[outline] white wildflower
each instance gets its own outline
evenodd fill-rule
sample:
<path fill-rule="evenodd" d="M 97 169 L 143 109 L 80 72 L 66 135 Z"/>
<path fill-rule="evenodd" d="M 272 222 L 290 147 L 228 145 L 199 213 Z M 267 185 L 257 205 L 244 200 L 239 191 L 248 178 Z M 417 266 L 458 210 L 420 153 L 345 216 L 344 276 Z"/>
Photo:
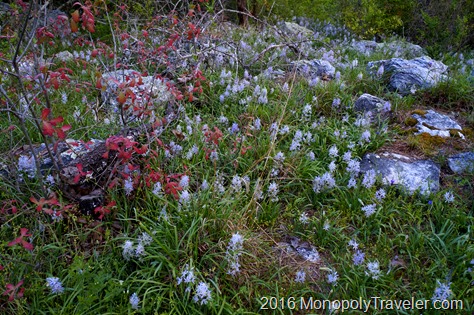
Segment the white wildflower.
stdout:
<path fill-rule="evenodd" d="M 188 264 L 185 265 L 180 277 L 177 278 L 177 284 L 180 285 L 181 283 L 190 284 L 194 283 L 196 279 L 195 277 L 193 268 L 190 268 Z"/>
<path fill-rule="evenodd" d="M 47 279 L 46 277 L 47 286 L 50 287 L 52 295 L 53 294 L 60 294 L 64 292 L 64 288 L 59 278 L 55 277 L 48 277 Z"/>
<path fill-rule="evenodd" d="M 278 186 L 275 182 L 271 182 L 268 188 L 268 194 L 271 199 L 271 201 L 275 201 L 274 202 L 278 201 L 278 196 L 277 196 L 279 191 Z"/>
<path fill-rule="evenodd" d="M 449 191 L 444 194 L 444 198 L 446 203 L 450 203 L 454 202 L 455 199 L 453 193 Z"/>
<path fill-rule="evenodd" d="M 135 252 L 133 246 L 133 242 L 129 240 L 125 241 L 122 247 L 123 247 L 123 249 L 122 254 L 125 260 L 129 260 L 130 258 L 134 256 Z"/>
<path fill-rule="evenodd" d="M 368 217 L 375 213 L 376 211 L 376 204 L 369 204 L 371 205 L 367 205 L 363 207 L 362 206 L 362 211 L 364 212 L 366 217 Z"/>
<path fill-rule="evenodd" d="M 304 212 L 300 215 L 299 220 L 300 222 L 304 224 L 307 224 L 309 222 L 309 218 L 305 212 Z"/>
<path fill-rule="evenodd" d="M 369 276 L 373 279 L 377 280 L 379 277 L 381 272 L 380 269 L 379 262 L 377 261 L 372 261 L 374 262 L 369 262 L 367 265 L 367 269 L 369 269 L 365 272 L 367 276 Z"/>
<path fill-rule="evenodd" d="M 210 299 L 211 301 L 211 292 L 208 284 L 204 282 L 200 282 L 197 286 L 193 300 L 196 304 L 198 301 L 201 305 L 206 304 L 207 304 Z"/>
<path fill-rule="evenodd" d="M 125 193 L 127 196 L 130 195 L 133 190 L 134 190 L 133 183 L 132 179 L 129 176 L 124 182 L 124 187 Z"/>
<path fill-rule="evenodd" d="M 137 294 L 135 293 L 134 293 L 130 296 L 129 301 L 130 303 L 132 308 L 134 309 L 138 309 L 139 307 L 138 303 L 139 305 L 140 300 Z"/>
<path fill-rule="evenodd" d="M 162 195 L 162 186 L 161 182 L 156 182 L 154 185 L 154 187 L 152 192 L 156 197 L 157 195 L 157 197 Z"/>
<path fill-rule="evenodd" d="M 336 285 L 338 279 L 338 275 L 337 271 L 330 270 L 330 272 L 327 276 L 327 279 L 328 283 L 335 285 Z"/>
<path fill-rule="evenodd" d="M 338 149 L 334 144 L 329 150 L 329 156 L 333 158 L 337 157 L 338 155 Z"/>
<path fill-rule="evenodd" d="M 306 279 L 306 273 L 302 270 L 301 270 L 297 272 L 295 278 L 295 282 L 302 283 L 304 283 Z"/>
<path fill-rule="evenodd" d="M 153 240 L 151 236 L 148 233 L 144 232 L 139 236 L 138 241 L 138 242 L 143 244 L 145 246 L 150 245 Z"/>
<path fill-rule="evenodd" d="M 443 301 L 447 300 L 452 296 L 452 292 L 450 288 L 451 282 L 443 283 L 442 283 L 438 280 L 437 279 L 438 286 L 437 286 L 431 299 L 433 302 L 438 301 Z"/>

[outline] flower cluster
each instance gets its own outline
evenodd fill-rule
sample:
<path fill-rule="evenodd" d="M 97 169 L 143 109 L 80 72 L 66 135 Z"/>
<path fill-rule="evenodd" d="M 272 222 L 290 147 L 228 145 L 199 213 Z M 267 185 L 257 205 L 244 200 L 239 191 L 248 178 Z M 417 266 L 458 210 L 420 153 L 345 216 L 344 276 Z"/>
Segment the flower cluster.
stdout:
<path fill-rule="evenodd" d="M 242 253 L 243 247 L 243 243 L 244 239 L 243 238 L 239 233 L 236 233 L 232 235 L 232 236 L 227 247 L 226 255 L 226 259 L 230 267 L 227 273 L 233 276 L 240 272 L 240 267 L 239 258 Z"/>
<path fill-rule="evenodd" d="M 210 301 L 212 297 L 210 289 L 208 284 L 202 281 L 195 286 L 195 292 L 192 300 L 196 303 L 200 303 L 201 305 L 206 304 Z M 190 267 L 188 263 L 184 267 L 180 277 L 177 278 L 177 283 L 178 285 L 182 284 L 186 284 L 187 286 L 185 290 L 187 292 L 191 292 L 192 288 L 196 281 L 196 277 L 194 272 L 194 268 Z"/>
<path fill-rule="evenodd" d="M 50 289 L 52 294 L 60 294 L 64 292 L 64 288 L 59 278 L 55 277 L 48 277 L 50 278 L 46 278 L 47 285 Z"/>
<path fill-rule="evenodd" d="M 138 241 L 136 246 L 134 246 L 134 242 L 130 240 L 126 240 L 122 246 L 123 250 L 122 251 L 122 255 L 127 261 L 134 257 L 136 258 L 140 258 L 145 255 L 145 246 L 151 244 L 152 240 L 153 240 L 151 236 L 145 232 L 144 231 L 140 237 L 139 235 Z"/>

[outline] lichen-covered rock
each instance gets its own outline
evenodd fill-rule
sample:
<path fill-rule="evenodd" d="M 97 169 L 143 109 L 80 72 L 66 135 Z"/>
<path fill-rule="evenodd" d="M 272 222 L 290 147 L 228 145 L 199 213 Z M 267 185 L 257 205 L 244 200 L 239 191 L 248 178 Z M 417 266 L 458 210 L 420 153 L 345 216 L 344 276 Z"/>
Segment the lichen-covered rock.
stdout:
<path fill-rule="evenodd" d="M 360 53 L 364 54 L 368 56 L 369 56 L 376 51 L 377 47 L 377 43 L 374 41 L 367 40 L 363 40 L 359 41 L 353 40 L 351 46 L 354 49 Z"/>
<path fill-rule="evenodd" d="M 138 105 L 145 102 L 151 101 L 157 103 L 164 103 L 171 99 L 172 95 L 167 86 L 165 81 L 159 78 L 151 76 L 142 76 L 141 73 L 133 70 L 120 70 L 104 73 L 102 76 L 103 85 L 106 89 L 101 96 L 103 101 L 114 109 L 118 108 L 117 94 L 120 85 L 128 86 L 128 87 L 135 96 L 135 104 Z M 128 85 L 135 79 L 133 86 Z"/>
<path fill-rule="evenodd" d="M 461 153 L 454 155 L 450 156 L 448 159 L 448 165 L 452 172 L 458 174 L 474 172 L 474 152 L 463 152 L 465 153 Z"/>
<path fill-rule="evenodd" d="M 360 112 L 366 112 L 379 113 L 386 112 L 390 111 L 390 106 L 387 105 L 387 101 L 384 100 L 375 96 L 365 93 L 364 93 L 355 101 L 354 106 L 354 110 Z"/>
<path fill-rule="evenodd" d="M 432 110 L 428 110 L 424 115 L 415 113 L 411 116 L 417 120 L 416 126 L 418 130 L 417 134 L 426 133 L 430 134 L 432 136 L 438 136 L 446 138 L 450 137 L 450 131 L 454 130 L 458 132 L 460 137 L 463 138 L 465 137 L 461 134 L 462 128 L 458 123 L 446 115 L 441 114 Z"/>
<path fill-rule="evenodd" d="M 361 171 L 366 172 L 369 170 L 374 170 L 376 174 L 382 177 L 382 182 L 386 185 L 397 185 L 411 194 L 418 190 L 423 194 L 429 194 L 438 191 L 440 186 L 439 180 L 440 176 L 440 166 L 430 160 L 414 160 L 408 157 L 402 155 L 391 153 L 376 154 L 370 153 L 365 155 L 361 162 Z"/>
<path fill-rule="evenodd" d="M 421 46 L 407 42 L 403 41 L 395 40 L 397 41 L 377 43 L 377 51 L 384 53 L 392 53 L 394 57 L 413 58 L 421 57 L 427 53 Z"/>
<path fill-rule="evenodd" d="M 320 77 L 324 77 L 333 78 L 335 74 L 335 67 L 329 62 L 325 60 L 319 59 L 315 59 L 313 60 L 299 60 L 292 63 L 293 67 L 300 73 L 304 76 L 309 78 Z"/>
<path fill-rule="evenodd" d="M 285 22 L 283 25 L 283 29 L 287 34 L 298 37 L 299 35 L 307 37 L 312 37 L 314 34 L 314 32 L 306 28 L 295 23 L 289 22 Z"/>
<path fill-rule="evenodd" d="M 392 59 L 369 62 L 367 66 L 367 71 L 372 75 L 383 75 L 384 78 L 388 78 L 388 88 L 393 91 L 395 91 L 402 95 L 407 95 L 418 89 L 425 89 L 430 88 L 442 81 L 447 79 L 446 72 L 448 67 L 441 62 L 434 60 L 427 56 L 421 57 L 409 60 L 397 58 Z M 383 72 L 379 70 L 383 68 Z"/>
<path fill-rule="evenodd" d="M 420 57 L 426 54 L 425 50 L 421 46 L 407 42 L 403 41 L 395 40 L 396 41 L 378 43 L 374 41 L 368 40 L 359 40 L 361 41 L 352 40 L 351 47 L 358 52 L 369 56 L 376 52 L 385 54 L 389 54 L 394 57 L 401 58 L 415 58 Z"/>
<path fill-rule="evenodd" d="M 72 53 L 68 51 L 62 51 L 58 53 L 57 53 L 55 57 L 59 60 L 63 62 L 66 62 L 71 60 L 75 58 L 74 57 Z"/>

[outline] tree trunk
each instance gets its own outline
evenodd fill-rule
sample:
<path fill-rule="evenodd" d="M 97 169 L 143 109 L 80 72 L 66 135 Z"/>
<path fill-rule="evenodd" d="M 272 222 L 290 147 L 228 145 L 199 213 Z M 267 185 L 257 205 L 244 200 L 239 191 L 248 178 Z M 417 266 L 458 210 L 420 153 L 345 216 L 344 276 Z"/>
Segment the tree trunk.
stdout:
<path fill-rule="evenodd" d="M 247 14 L 249 13 L 248 9 L 248 5 L 247 0 L 237 0 L 237 10 L 239 11 L 238 16 L 239 25 L 242 26 L 246 27 L 248 24 L 248 16 Z"/>

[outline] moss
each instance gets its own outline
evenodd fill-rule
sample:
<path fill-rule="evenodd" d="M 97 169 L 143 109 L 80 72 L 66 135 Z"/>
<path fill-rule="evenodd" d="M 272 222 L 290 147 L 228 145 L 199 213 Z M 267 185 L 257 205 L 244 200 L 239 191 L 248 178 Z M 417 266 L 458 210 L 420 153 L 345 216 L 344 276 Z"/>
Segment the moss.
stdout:
<path fill-rule="evenodd" d="M 422 133 L 414 136 L 408 136 L 407 142 L 411 148 L 415 148 L 421 150 L 424 154 L 429 155 L 433 155 L 437 154 L 438 150 L 448 139 L 438 136 L 432 136 L 427 133 Z"/>
<path fill-rule="evenodd" d="M 412 114 L 417 114 L 421 116 L 425 116 L 427 113 L 427 111 L 425 110 L 420 109 L 416 109 L 412 111 Z"/>
<path fill-rule="evenodd" d="M 447 139 L 439 136 L 433 136 L 427 133 L 421 133 L 421 134 L 417 136 L 420 137 L 422 143 L 423 143 L 429 146 L 439 146 L 445 143 Z"/>
<path fill-rule="evenodd" d="M 468 139 L 474 139 L 474 132 L 471 128 L 465 127 L 464 127 L 462 132 L 464 136 Z"/>
<path fill-rule="evenodd" d="M 460 134 L 459 133 L 463 134 L 460 130 L 454 129 L 450 129 L 449 132 L 451 137 L 460 138 L 461 138 Z"/>
<path fill-rule="evenodd" d="M 405 124 L 406 125 L 411 127 L 415 126 L 418 122 L 416 118 L 409 116 L 411 117 L 406 118 L 404 122 Z"/>
<path fill-rule="evenodd" d="M 418 129 L 416 128 L 412 127 L 410 128 L 397 130 L 399 131 L 397 132 L 401 135 L 412 135 L 418 131 Z"/>

